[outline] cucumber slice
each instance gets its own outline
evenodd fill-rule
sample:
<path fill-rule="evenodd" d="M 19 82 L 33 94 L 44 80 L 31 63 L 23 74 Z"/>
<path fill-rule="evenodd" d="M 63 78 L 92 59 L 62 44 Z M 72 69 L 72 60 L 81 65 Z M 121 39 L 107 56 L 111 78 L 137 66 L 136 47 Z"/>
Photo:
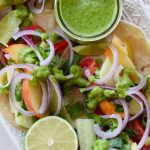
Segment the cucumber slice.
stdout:
<path fill-rule="evenodd" d="M 93 129 L 94 121 L 91 119 L 77 119 L 76 122 L 77 129 L 79 140 L 80 146 L 80 150 L 90 150 L 92 149 L 92 145 L 95 140 L 96 140 L 96 136 Z"/>
<path fill-rule="evenodd" d="M 147 146 L 150 146 L 150 136 L 148 136 L 145 142 L 146 147 Z"/>
<path fill-rule="evenodd" d="M 135 143 L 134 142 L 131 146 L 131 150 L 136 150 L 137 148 L 137 144 Z"/>
<path fill-rule="evenodd" d="M 10 100 L 10 105 L 11 111 L 14 115 L 16 125 L 26 128 L 30 128 L 33 124 L 34 123 L 34 119 L 35 118 L 26 116 L 19 114 L 19 113 L 13 106 Z"/>
<path fill-rule="evenodd" d="M 131 100 L 129 103 L 129 112 L 131 115 L 135 115 L 137 113 L 141 110 L 141 108 L 137 101 L 135 100 Z"/>

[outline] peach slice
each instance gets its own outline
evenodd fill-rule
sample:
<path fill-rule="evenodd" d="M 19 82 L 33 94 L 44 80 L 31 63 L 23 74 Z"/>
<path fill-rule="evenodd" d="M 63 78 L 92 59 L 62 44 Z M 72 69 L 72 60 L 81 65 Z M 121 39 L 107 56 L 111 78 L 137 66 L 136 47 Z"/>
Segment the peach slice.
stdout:
<path fill-rule="evenodd" d="M 21 50 L 27 47 L 25 44 L 15 44 L 13 45 L 12 45 L 8 47 L 3 50 L 4 53 L 9 53 L 11 57 L 11 61 L 12 59 L 15 63 L 19 63 L 19 54 Z"/>
<path fill-rule="evenodd" d="M 42 114 L 38 114 L 40 113 L 38 112 L 41 105 L 42 97 L 42 91 L 40 83 L 38 81 L 36 85 L 31 85 L 29 80 L 28 79 L 24 79 L 22 85 L 22 93 L 25 104 L 28 110 L 31 111 L 35 112 L 37 118 L 40 118 L 47 115 L 48 114 L 48 110 L 45 114 L 40 115 Z"/>

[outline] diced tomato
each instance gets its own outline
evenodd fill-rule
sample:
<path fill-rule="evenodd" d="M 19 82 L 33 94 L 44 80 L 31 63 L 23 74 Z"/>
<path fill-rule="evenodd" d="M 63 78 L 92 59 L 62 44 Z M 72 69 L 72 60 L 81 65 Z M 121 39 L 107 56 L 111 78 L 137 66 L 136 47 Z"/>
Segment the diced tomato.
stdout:
<path fill-rule="evenodd" d="M 37 30 L 43 32 L 45 32 L 45 30 L 41 27 L 38 25 L 34 24 L 32 25 L 31 25 L 27 27 L 24 28 L 24 30 Z"/>
<path fill-rule="evenodd" d="M 44 32 L 46 31 L 41 27 L 38 25 L 34 24 L 32 25 L 31 25 L 27 27 L 23 28 L 23 30 L 34 30 Z M 37 39 L 39 38 L 35 39 L 34 39 L 32 35 L 28 35 L 28 38 L 31 39 L 34 44 L 39 44 L 40 42 L 41 41 Z M 35 38 L 36 38 L 36 37 L 35 36 Z M 26 42 L 25 41 L 25 43 L 26 43 Z"/>
<path fill-rule="evenodd" d="M 63 40 L 61 41 L 57 43 L 56 43 L 54 47 L 55 47 L 55 50 L 56 54 L 60 55 L 58 56 L 62 55 L 62 54 L 66 48 L 67 48 L 68 44 L 65 40 Z"/>
<path fill-rule="evenodd" d="M 82 68 L 87 68 L 91 71 L 90 72 L 92 76 L 98 68 L 99 67 L 95 60 L 91 58 L 83 58 L 85 59 L 81 60 L 80 65 Z"/>
<path fill-rule="evenodd" d="M 141 150 L 150 150 L 150 146 L 143 146 Z"/>
<path fill-rule="evenodd" d="M 137 119 L 133 121 L 129 123 L 128 122 L 128 126 L 129 128 L 137 133 L 137 136 L 133 137 L 132 140 L 138 143 L 141 139 L 143 135 L 144 131 L 144 129 L 140 121 L 140 120 Z"/>

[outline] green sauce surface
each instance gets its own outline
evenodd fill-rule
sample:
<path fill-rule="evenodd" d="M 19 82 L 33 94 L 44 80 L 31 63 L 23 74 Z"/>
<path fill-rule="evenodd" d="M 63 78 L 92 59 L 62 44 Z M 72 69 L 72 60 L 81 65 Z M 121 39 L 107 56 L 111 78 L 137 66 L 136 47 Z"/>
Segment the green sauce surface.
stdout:
<path fill-rule="evenodd" d="M 84 37 L 92 37 L 96 35 L 100 34 L 110 28 L 113 23 L 116 17 L 117 13 L 117 0 L 60 0 L 60 14 L 64 24 L 71 32 L 79 36 Z"/>

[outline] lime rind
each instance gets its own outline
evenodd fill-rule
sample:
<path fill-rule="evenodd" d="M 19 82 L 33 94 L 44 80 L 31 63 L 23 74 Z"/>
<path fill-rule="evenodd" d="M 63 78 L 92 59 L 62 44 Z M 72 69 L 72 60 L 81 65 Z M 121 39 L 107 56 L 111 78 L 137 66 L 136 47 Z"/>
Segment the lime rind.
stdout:
<path fill-rule="evenodd" d="M 68 132 L 70 129 L 70 131 L 73 135 L 74 139 L 73 142 L 74 140 L 74 145 L 75 147 L 71 150 L 77 150 L 78 148 L 78 140 L 77 135 L 75 131 L 71 125 L 65 120 L 59 117 L 55 116 L 50 116 L 43 118 L 34 123 L 30 129 L 28 131 L 25 137 L 25 150 L 30 150 L 30 148 L 28 146 L 28 140 L 30 136 L 31 134 L 32 136 L 32 133 L 33 129 L 38 128 L 39 124 L 46 122 L 44 123 L 47 124 L 45 123 L 51 120 L 55 120 L 61 123 L 67 127 L 68 129 L 67 128 Z M 62 132 L 64 132 L 63 130 Z"/>

